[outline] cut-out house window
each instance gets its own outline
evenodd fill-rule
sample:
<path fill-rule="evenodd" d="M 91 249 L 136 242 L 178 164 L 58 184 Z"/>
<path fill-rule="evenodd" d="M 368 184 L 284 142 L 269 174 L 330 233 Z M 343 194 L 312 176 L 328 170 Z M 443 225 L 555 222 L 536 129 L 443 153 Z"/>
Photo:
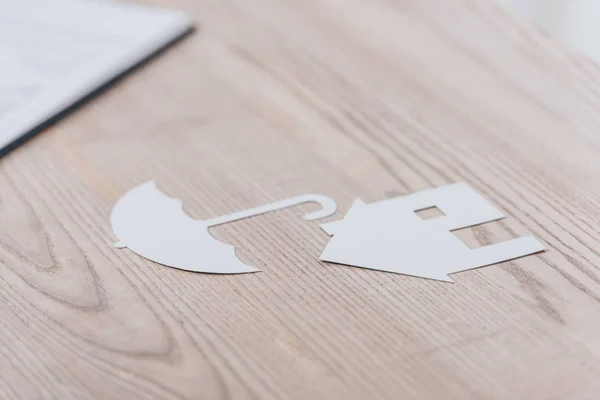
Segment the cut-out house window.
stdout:
<path fill-rule="evenodd" d="M 438 218 L 444 216 L 444 214 L 438 207 L 434 206 L 432 207 L 428 207 L 423 209 L 417 210 L 415 212 L 421 219 L 426 220 Z"/>

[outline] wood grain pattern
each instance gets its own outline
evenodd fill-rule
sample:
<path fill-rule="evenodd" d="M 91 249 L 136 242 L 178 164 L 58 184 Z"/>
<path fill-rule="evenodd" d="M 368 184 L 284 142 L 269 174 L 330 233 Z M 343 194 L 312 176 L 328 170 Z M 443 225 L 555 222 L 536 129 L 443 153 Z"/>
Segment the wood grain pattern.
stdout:
<path fill-rule="evenodd" d="M 146 0 L 150 3 L 185 9 L 201 23 L 200 31 L 84 108 L 0 161 L 0 399 L 395 399 L 500 399 L 573 400 L 598 398 L 600 391 L 600 135 L 600 70 L 586 58 L 571 53 L 486 0 L 225 0 Z M 457 275 L 455 285 L 317 262 L 327 238 L 315 222 L 301 221 L 301 207 L 214 228 L 214 236 L 236 246 L 241 259 L 265 272 L 242 276 L 210 276 L 173 270 L 146 261 L 127 250 L 115 250 L 108 216 L 115 201 L 132 186 L 154 178 L 166 193 L 182 199 L 188 213 L 197 218 L 206 218 L 307 192 L 322 193 L 338 200 L 342 214 L 357 196 L 368 202 L 464 180 L 500 207 L 509 218 L 459 234 L 472 247 L 531 233 L 549 246 L 547 253 Z"/>

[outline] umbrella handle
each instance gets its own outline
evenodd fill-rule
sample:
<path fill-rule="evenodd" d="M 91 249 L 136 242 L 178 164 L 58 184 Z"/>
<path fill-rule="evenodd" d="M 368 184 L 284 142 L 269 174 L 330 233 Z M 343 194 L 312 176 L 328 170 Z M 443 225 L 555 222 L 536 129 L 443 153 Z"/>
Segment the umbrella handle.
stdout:
<path fill-rule="evenodd" d="M 316 194 L 307 194 L 292 198 L 242 211 L 203 221 L 206 226 L 214 226 L 243 219 L 250 217 L 305 203 L 314 202 L 320 204 L 322 209 L 318 211 L 310 213 L 304 216 L 304 220 L 314 220 L 327 217 L 335 213 L 337 206 L 333 200 L 325 196 Z"/>

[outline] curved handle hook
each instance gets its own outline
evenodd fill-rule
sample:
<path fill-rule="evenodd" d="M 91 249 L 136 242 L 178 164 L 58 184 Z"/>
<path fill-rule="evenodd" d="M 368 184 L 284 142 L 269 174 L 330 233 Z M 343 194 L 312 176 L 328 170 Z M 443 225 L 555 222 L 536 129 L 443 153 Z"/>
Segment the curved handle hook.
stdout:
<path fill-rule="evenodd" d="M 323 195 L 313 194 L 306 194 L 308 195 L 298 196 L 296 199 L 300 200 L 299 204 L 307 202 L 314 202 L 319 204 L 322 208 L 321 210 L 310 213 L 304 216 L 304 219 L 310 221 L 327 217 L 333 215 L 337 209 L 337 205 L 334 200 L 330 198 Z"/>

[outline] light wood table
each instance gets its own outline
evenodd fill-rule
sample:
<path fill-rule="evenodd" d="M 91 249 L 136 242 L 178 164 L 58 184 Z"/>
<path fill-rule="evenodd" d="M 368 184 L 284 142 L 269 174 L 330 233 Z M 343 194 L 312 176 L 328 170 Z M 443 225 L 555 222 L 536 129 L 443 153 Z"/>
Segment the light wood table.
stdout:
<path fill-rule="evenodd" d="M 600 390 L 600 72 L 597 66 L 582 56 L 573 54 L 487 0 L 154 0 L 146 3 L 185 9 L 201 24 L 199 31 L 91 103 L 0 160 L 0 399 L 15 399 L 394 399 L 506 399 L 567 400 L 598 399 Z M 240 259 L 264 272 L 234 276 L 192 274 L 156 265 L 127 250 L 114 249 L 109 214 L 116 200 L 134 186 L 154 178 L 167 194 L 183 200 L 185 210 L 195 218 L 208 218 L 304 193 L 322 193 L 339 201 L 339 219 L 356 197 L 370 202 L 462 180 L 470 184 L 508 215 L 505 220 L 462 232 L 462 238 L 472 247 L 532 233 L 550 248 L 543 254 L 456 275 L 454 285 L 316 261 L 328 238 L 315 222 L 302 221 L 301 215 L 315 207 L 298 207 L 215 228 L 212 232 L 217 239 L 236 246 Z"/>

